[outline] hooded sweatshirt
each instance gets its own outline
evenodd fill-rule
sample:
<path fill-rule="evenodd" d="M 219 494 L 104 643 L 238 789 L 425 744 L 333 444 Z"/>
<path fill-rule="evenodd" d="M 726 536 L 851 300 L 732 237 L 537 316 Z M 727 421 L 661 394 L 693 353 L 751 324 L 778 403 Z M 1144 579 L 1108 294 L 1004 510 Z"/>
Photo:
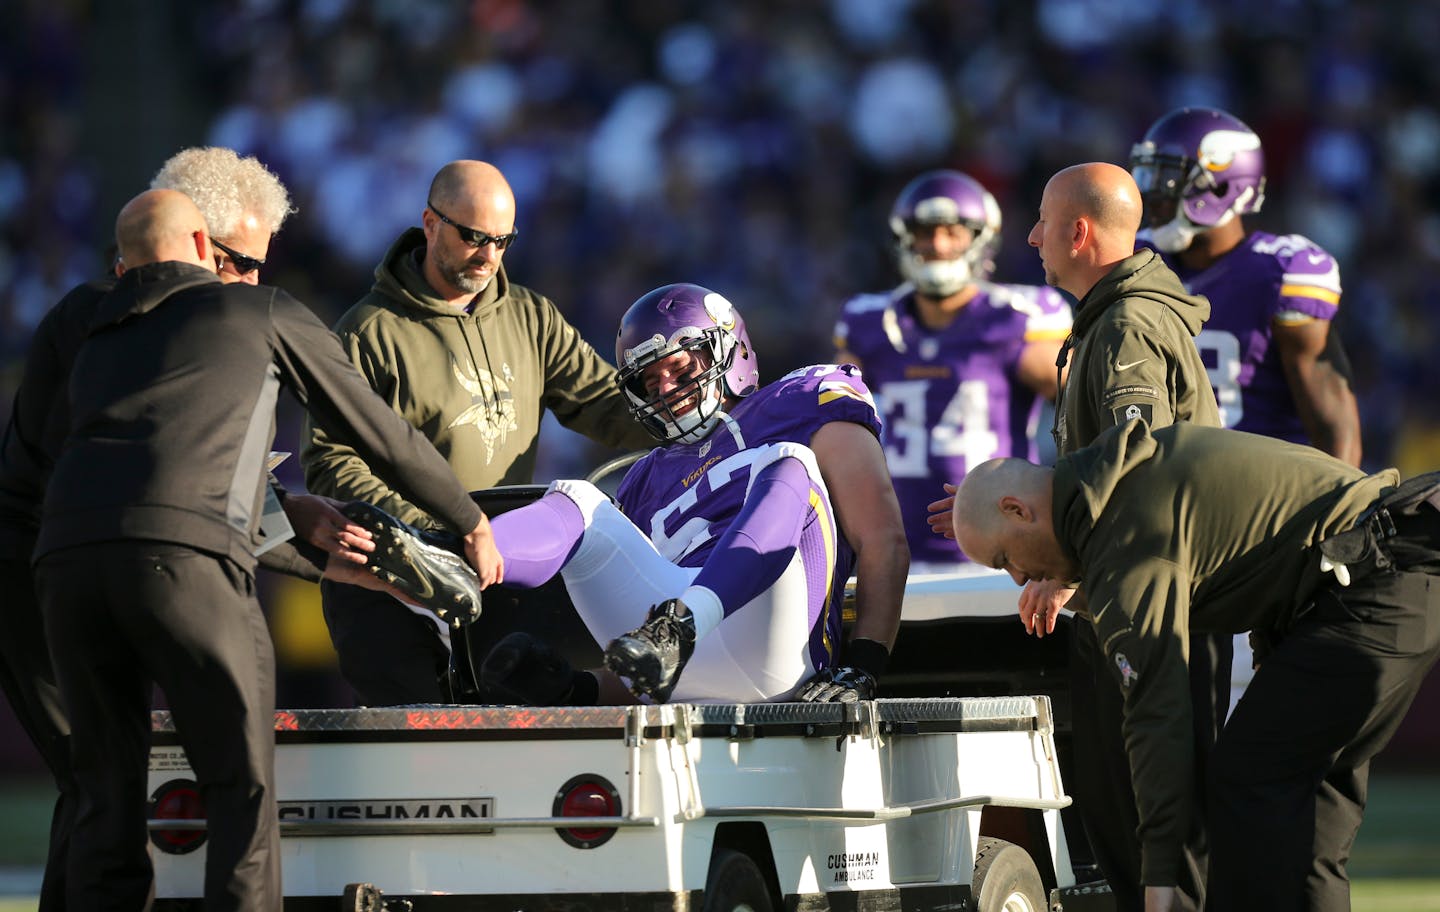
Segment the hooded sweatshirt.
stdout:
<path fill-rule="evenodd" d="M 542 411 L 549 408 L 563 425 L 612 448 L 649 449 L 656 442 L 631 415 L 611 368 L 546 298 L 509 282 L 503 266 L 465 312 L 450 306 L 426 281 L 421 270 L 427 243 L 422 229 L 412 228 L 403 233 L 376 268 L 374 288 L 334 325 L 353 363 L 391 408 L 433 442 L 463 486 L 472 491 L 502 485 L 531 483 L 535 468 Z M 436 518 L 386 485 L 354 451 L 310 422 L 302 455 L 307 485 L 311 492 L 371 502 L 408 523 L 434 526 Z"/>
<path fill-rule="evenodd" d="M 286 386 L 321 425 L 350 440 L 376 466 L 457 529 L 471 530 L 482 514 L 423 437 L 384 406 L 346 358 L 335 336 L 300 302 L 273 286 L 223 285 L 212 272 L 183 262 L 160 262 L 130 269 L 99 303 L 74 362 L 69 384 L 70 430 L 46 490 L 36 558 L 61 549 L 102 541 L 143 539 L 179 543 L 233 560 L 248 572 L 253 572 L 266 479 L 265 461 L 274 437 L 276 396 Z"/>
<path fill-rule="evenodd" d="M 1061 355 L 1069 359 L 1070 371 L 1056 404 L 1055 435 L 1059 454 L 1069 453 L 1091 442 L 1103 430 L 1137 417 L 1158 428 L 1180 420 L 1219 428 L 1219 413 L 1207 371 L 1194 340 L 1211 313 L 1208 299 L 1187 293 L 1176 276 L 1151 249 L 1145 249 L 1121 261 L 1086 294 L 1075 311 L 1073 327 Z"/>
<path fill-rule="evenodd" d="M 1283 637 L 1321 582 L 1318 542 L 1346 529 L 1399 479 L 1393 469 L 1372 476 L 1310 447 L 1239 432 L 1179 424 L 1153 431 L 1137 421 L 1103 434 L 1094 444 L 1058 461 L 1053 484 L 1055 533 L 1061 545 L 1077 563 L 1097 637 L 1124 696 L 1124 736 L 1135 786 L 1144 884 L 1174 885 L 1189 824 L 1193 753 L 1192 708 L 1187 664 L 1190 632 L 1236 633 L 1252 629 Z"/>

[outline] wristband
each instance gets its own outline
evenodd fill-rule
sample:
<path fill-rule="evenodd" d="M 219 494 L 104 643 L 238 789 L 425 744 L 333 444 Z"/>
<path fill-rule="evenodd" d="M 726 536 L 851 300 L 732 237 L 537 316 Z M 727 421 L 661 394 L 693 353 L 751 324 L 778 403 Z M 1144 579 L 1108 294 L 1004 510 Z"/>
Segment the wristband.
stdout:
<path fill-rule="evenodd" d="M 847 647 L 845 655 L 845 663 L 867 673 L 874 677 L 879 677 L 884 671 L 888 663 L 890 652 L 884 644 L 868 638 L 852 638 Z"/>

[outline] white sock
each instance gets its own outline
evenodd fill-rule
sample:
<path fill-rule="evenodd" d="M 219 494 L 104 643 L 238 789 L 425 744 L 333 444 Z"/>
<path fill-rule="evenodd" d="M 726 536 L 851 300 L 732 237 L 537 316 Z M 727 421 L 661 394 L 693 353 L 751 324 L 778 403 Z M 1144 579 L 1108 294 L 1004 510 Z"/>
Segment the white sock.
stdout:
<path fill-rule="evenodd" d="M 694 620 L 697 642 L 712 631 L 723 620 L 724 614 L 723 606 L 717 594 L 706 587 L 692 585 L 681 594 L 680 599 L 689 609 Z"/>

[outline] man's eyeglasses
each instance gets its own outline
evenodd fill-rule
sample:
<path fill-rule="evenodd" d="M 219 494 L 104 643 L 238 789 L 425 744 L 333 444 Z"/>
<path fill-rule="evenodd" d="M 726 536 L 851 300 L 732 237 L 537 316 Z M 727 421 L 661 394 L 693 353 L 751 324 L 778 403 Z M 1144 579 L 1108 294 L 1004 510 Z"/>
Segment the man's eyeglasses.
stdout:
<path fill-rule="evenodd" d="M 211 238 L 212 245 L 230 259 L 235 272 L 239 275 L 245 275 L 260 268 L 266 264 L 264 260 L 242 254 Z M 217 267 L 221 265 L 217 256 Z"/>
<path fill-rule="evenodd" d="M 493 243 L 498 251 L 504 251 L 515 241 L 518 235 L 518 231 L 512 229 L 509 233 L 497 236 L 486 233 L 477 229 L 459 224 L 435 208 L 432 204 L 427 202 L 427 206 L 442 222 L 451 226 L 455 229 L 461 240 L 470 246 L 478 249 Z"/>

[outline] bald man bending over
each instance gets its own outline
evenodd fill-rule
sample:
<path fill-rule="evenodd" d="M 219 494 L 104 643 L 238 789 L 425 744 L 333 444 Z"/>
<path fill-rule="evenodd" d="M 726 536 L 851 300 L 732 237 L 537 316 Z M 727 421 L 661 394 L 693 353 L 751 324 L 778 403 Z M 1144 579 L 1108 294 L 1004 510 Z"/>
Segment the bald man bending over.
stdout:
<path fill-rule="evenodd" d="M 1071 335 L 1063 345 L 1059 363 L 1070 365 L 1057 401 L 1054 432 L 1058 453 L 1063 456 L 1089 444 L 1104 430 L 1138 417 L 1154 428 L 1180 421 L 1219 427 L 1219 414 L 1209 378 L 1194 340 L 1211 310 L 1205 297 L 1191 295 L 1153 250 L 1134 250 L 1142 212 L 1140 193 L 1128 170 L 1108 163 L 1088 163 L 1062 169 L 1047 182 L 1029 243 L 1038 249 L 1048 282 L 1078 299 Z M 1116 894 L 1119 910 L 1141 909 L 1139 825 L 1121 733 L 1121 703 L 1090 624 L 1074 624 L 1071 643 L 1075 771 L 1072 788 L 1096 858 Z M 1191 671 L 1196 707 L 1197 788 L 1227 705 L 1231 646 L 1227 637 L 1193 639 Z M 1020 617 L 1037 637 L 1053 631 L 1057 613 L 1075 591 L 1052 579 L 1028 584 L 1021 596 Z M 1197 825 L 1179 874 L 1177 908 L 1203 908 L 1205 840 Z M 1069 606 L 1083 612 L 1082 599 Z"/>
<path fill-rule="evenodd" d="M 1141 422 L 1129 422 L 1047 469 L 1017 460 L 987 462 L 965 475 L 952 516 L 957 543 L 974 561 L 1008 571 L 1016 581 L 1081 578 L 1108 670 L 1107 689 L 1122 695 L 1128 763 L 1140 812 L 1146 912 L 1169 909 L 1190 820 L 1207 815 L 1211 840 L 1208 900 L 1212 910 L 1350 910 L 1346 863 L 1364 812 L 1368 766 L 1396 730 L 1440 649 L 1440 472 L 1399 483 L 1394 469 L 1370 475 L 1309 447 L 1255 435 L 1179 423 L 1153 432 Z M 1258 631 L 1274 646 L 1224 729 L 1212 755 L 1207 803 L 1193 800 L 1189 664 L 1197 632 Z"/>
<path fill-rule="evenodd" d="M 275 910 L 282 905 L 273 769 L 275 680 L 273 648 L 255 594 L 255 572 L 276 398 L 283 385 L 331 432 L 346 439 L 413 498 L 466 537 L 465 552 L 482 579 L 499 574 L 499 559 L 484 516 L 423 436 L 392 413 L 348 362 L 337 340 L 301 302 L 273 287 L 220 281 L 204 219 L 189 198 L 174 190 L 151 190 L 124 206 L 115 226 L 124 271 L 114 289 L 97 304 L 71 371 L 69 433 L 49 481 L 35 550 L 36 580 L 59 688 L 71 722 L 71 756 L 79 805 L 67 863 L 67 909 L 145 909 L 153 886 L 144 816 L 152 686 L 165 690 L 182 745 L 196 773 L 207 815 L 205 907 L 212 910 Z M 356 565 L 297 548 L 297 557 L 348 580 L 366 577 Z"/>
<path fill-rule="evenodd" d="M 632 417 L 615 381 L 615 369 L 588 344 L 548 298 L 511 282 L 502 263 L 508 248 L 526 237 L 516 222 L 516 200 L 502 172 L 484 161 L 459 160 L 446 165 L 435 175 L 417 227 L 404 231 L 375 270 L 374 288 L 334 324 L 353 362 L 396 413 L 425 434 L 445 458 L 453 474 L 471 491 L 534 482 L 541 419 L 546 408 L 565 426 L 611 448 L 649 450 L 655 441 Z M 448 629 L 427 612 L 411 613 L 393 599 L 349 586 L 322 584 L 324 613 L 344 676 L 366 706 L 445 702 L 451 696 L 441 682 L 449 666 Z M 435 517 L 387 485 L 355 451 L 311 423 L 302 456 L 308 490 L 344 500 L 365 500 L 412 525 L 433 526 Z"/>

